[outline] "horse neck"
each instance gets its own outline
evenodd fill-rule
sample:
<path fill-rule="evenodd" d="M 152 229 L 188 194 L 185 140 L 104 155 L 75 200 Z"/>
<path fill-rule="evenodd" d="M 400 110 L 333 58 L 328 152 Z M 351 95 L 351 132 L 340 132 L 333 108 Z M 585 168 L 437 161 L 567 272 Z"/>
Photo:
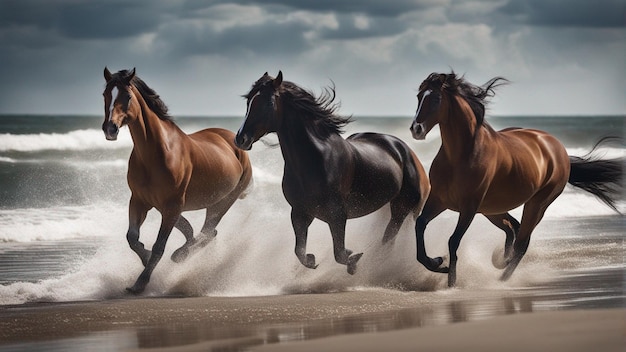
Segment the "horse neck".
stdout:
<path fill-rule="evenodd" d="M 140 113 L 135 120 L 128 125 L 134 145 L 135 152 L 143 159 L 154 158 L 161 158 L 163 149 L 169 149 L 167 145 L 169 140 L 168 136 L 171 132 L 173 124 L 168 121 L 161 120 L 149 107 L 141 95 L 135 90 L 135 96 L 139 103 L 140 109 Z"/>
<path fill-rule="evenodd" d="M 285 114 L 282 120 L 282 124 L 277 130 L 281 150 L 285 163 L 285 169 L 293 168 L 298 170 L 302 170 L 301 164 L 306 167 L 314 166 L 318 162 L 322 162 L 322 150 L 320 147 L 324 142 L 311 131 L 309 129 L 296 112 L 285 110 Z"/>
<path fill-rule="evenodd" d="M 478 123 L 472 110 L 468 103 L 464 101 L 462 97 L 452 96 L 449 102 L 448 107 L 439 122 L 442 141 L 442 147 L 450 160 L 461 158 L 465 158 L 467 154 L 471 153 L 475 150 L 477 138 L 484 131 Z"/>

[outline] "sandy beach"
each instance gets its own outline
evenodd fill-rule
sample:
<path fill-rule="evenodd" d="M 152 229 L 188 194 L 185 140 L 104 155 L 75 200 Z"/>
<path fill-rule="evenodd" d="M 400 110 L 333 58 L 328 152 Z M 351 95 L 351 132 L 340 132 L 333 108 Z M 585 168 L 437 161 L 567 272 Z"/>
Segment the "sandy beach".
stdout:
<path fill-rule="evenodd" d="M 257 297 L 205 297 L 187 298 L 177 297 L 147 298 L 143 297 L 92 302 L 44 303 L 0 307 L 0 350 L 79 350 L 86 347 L 114 351 L 139 350 L 172 351 L 241 350 L 278 351 L 378 351 L 391 348 L 398 351 L 463 349 L 467 351 L 512 350 L 586 351 L 591 350 L 622 351 L 626 336 L 626 308 L 613 301 L 607 300 L 594 309 L 553 310 L 546 290 L 525 291 L 480 291 L 456 289 L 432 292 L 408 292 L 376 289 L 322 294 L 305 294 Z"/>

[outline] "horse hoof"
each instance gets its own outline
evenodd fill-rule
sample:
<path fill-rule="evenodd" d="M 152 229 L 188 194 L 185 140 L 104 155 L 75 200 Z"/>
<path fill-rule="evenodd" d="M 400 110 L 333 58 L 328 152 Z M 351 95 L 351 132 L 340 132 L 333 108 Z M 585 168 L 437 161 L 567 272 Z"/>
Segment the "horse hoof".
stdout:
<path fill-rule="evenodd" d="M 217 231 L 215 229 L 212 234 L 202 234 L 204 235 L 198 237 L 196 242 L 195 244 L 198 248 L 202 248 L 208 245 L 217 235 Z"/>
<path fill-rule="evenodd" d="M 449 268 L 444 266 L 445 267 L 441 267 L 441 266 L 444 262 L 444 258 L 442 257 L 438 257 L 431 259 L 428 263 L 428 265 L 424 265 L 427 269 L 433 272 L 442 273 L 447 273 L 449 272 Z"/>
<path fill-rule="evenodd" d="M 126 291 L 131 294 L 135 295 L 139 295 L 140 294 L 144 291 L 145 287 L 136 287 L 137 285 L 134 286 L 129 288 L 126 288 Z"/>
<path fill-rule="evenodd" d="M 347 267 L 347 271 L 350 275 L 354 275 L 356 271 L 356 265 L 358 261 L 359 261 L 363 254 L 364 253 L 359 253 L 357 254 L 351 255 L 348 259 Z"/>
<path fill-rule="evenodd" d="M 511 260 L 506 258 L 504 247 L 503 245 L 496 247 L 492 253 L 492 263 L 494 267 L 501 270 L 505 268 Z"/>
<path fill-rule="evenodd" d="M 315 256 L 312 254 L 307 254 L 306 257 L 306 259 L 304 263 L 301 263 L 306 267 L 311 269 L 315 269 L 319 266 L 315 264 Z"/>
<path fill-rule="evenodd" d="M 176 263 L 180 263 L 184 261 L 188 258 L 189 254 L 189 249 L 185 247 L 181 247 L 175 251 L 174 252 L 171 257 L 171 260 Z"/>

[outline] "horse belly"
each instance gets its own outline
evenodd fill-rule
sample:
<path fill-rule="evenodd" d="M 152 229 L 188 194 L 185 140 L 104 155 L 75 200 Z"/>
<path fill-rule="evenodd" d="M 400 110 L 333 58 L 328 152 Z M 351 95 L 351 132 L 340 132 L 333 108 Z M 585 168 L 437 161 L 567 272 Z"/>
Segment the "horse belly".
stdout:
<path fill-rule="evenodd" d="M 488 192 L 482 202 L 477 212 L 487 215 L 494 214 L 500 214 L 511 210 L 521 206 L 527 202 L 533 194 L 530 192 L 514 192 L 497 191 L 493 192 Z"/>
<path fill-rule="evenodd" d="M 241 173 L 231 172 L 223 172 L 226 170 L 202 170 L 194 173 L 190 181 L 186 192 L 184 210 L 194 210 L 206 208 L 219 202 L 230 195 L 238 185 L 241 178 Z"/>
<path fill-rule="evenodd" d="M 378 166 L 367 165 L 363 165 L 356 170 L 354 178 L 352 182 L 351 190 L 346 200 L 346 205 L 348 214 L 348 218 L 355 218 L 367 215 L 379 209 L 396 197 L 400 191 L 402 184 L 403 170 L 393 161 L 385 163 L 382 159 Z"/>

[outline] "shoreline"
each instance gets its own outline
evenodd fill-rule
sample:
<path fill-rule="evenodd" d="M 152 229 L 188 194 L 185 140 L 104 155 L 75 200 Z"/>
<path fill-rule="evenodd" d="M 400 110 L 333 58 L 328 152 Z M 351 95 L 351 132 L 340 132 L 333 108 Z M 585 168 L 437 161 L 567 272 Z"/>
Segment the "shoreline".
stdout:
<path fill-rule="evenodd" d="M 35 303 L 0 307 L 0 350 L 62 350 L 78 346 L 87 341 L 87 345 L 108 344 L 111 350 L 206 350 L 212 348 L 275 350 L 283 351 L 348 350 L 375 351 L 387 346 L 385 341 L 398 342 L 398 350 L 415 350 L 417 341 L 424 346 L 441 350 L 442 344 L 464 341 L 491 341 L 493 350 L 505 348 L 509 331 L 521 328 L 518 339 L 531 333 L 544 331 L 548 334 L 575 333 L 577 339 L 581 337 L 576 331 L 593 331 L 600 329 L 608 351 L 614 350 L 615 342 L 623 342 L 626 335 L 626 308 L 614 303 L 592 309 L 543 307 L 536 294 L 525 290 L 481 291 L 455 289 L 431 292 L 408 292 L 380 289 L 332 293 L 245 297 L 137 297 L 100 301 L 49 303 Z M 546 347 L 569 346 L 569 339 L 556 336 L 535 343 L 547 343 Z M 493 340 L 494 328 L 503 333 L 502 337 Z M 577 324 L 574 317 L 585 317 Z M 460 338 L 443 338 L 449 334 Z M 584 341 L 596 341 L 595 336 Z M 616 319 L 623 323 L 616 326 Z"/>

